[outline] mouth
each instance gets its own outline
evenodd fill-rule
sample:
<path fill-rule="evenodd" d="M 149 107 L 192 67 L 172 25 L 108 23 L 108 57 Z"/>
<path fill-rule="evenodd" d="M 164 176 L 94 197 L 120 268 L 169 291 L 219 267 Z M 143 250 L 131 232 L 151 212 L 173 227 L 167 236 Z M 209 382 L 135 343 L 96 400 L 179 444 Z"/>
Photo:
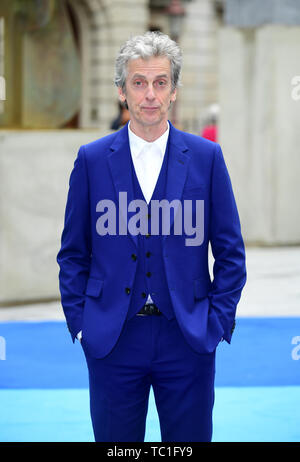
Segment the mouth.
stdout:
<path fill-rule="evenodd" d="M 159 109 L 159 107 L 142 107 L 142 110 L 151 112 Z"/>

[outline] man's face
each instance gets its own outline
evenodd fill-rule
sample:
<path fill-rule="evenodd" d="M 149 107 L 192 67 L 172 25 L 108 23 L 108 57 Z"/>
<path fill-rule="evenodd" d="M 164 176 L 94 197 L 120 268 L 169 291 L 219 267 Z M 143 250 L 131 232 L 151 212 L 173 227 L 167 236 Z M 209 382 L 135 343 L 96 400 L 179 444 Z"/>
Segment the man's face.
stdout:
<path fill-rule="evenodd" d="M 131 126 L 137 133 L 151 127 L 159 131 L 161 127 L 165 128 L 168 117 L 168 110 L 171 102 L 175 101 L 176 97 L 176 90 L 172 91 L 171 78 L 171 67 L 169 59 L 163 56 L 159 57 L 152 57 L 146 60 L 139 58 L 128 62 L 126 84 L 124 93 L 121 88 L 118 89 L 121 101 L 127 101 L 131 119 Z"/>

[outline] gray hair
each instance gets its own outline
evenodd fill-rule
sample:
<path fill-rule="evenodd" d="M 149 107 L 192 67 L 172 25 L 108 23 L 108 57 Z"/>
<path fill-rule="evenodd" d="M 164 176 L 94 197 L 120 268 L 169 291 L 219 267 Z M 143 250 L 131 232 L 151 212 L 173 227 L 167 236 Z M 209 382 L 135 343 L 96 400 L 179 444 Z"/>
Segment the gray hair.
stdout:
<path fill-rule="evenodd" d="M 125 85 L 127 74 L 127 64 L 129 60 L 137 59 L 139 58 L 146 59 L 155 56 L 165 56 L 169 59 L 171 66 L 172 91 L 180 85 L 180 77 L 182 61 L 182 56 L 180 48 L 175 41 L 171 40 L 169 36 L 157 31 L 154 32 L 147 32 L 143 35 L 135 36 L 126 41 L 124 45 L 122 46 L 116 59 L 115 68 L 115 85 L 122 88 L 125 92 Z"/>

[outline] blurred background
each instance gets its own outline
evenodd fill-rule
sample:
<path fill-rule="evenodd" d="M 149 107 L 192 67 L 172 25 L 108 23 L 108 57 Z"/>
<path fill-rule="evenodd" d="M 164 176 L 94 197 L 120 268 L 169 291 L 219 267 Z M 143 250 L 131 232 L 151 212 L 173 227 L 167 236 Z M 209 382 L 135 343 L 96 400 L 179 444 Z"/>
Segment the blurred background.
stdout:
<path fill-rule="evenodd" d="M 229 382 L 222 364 L 233 367 L 229 357 L 221 364 L 217 385 L 238 386 L 291 386 L 300 390 L 300 352 L 300 205 L 300 0 L 0 0 L 0 322 L 0 388 L 24 388 L 24 358 L 34 354 L 36 344 L 23 351 L 18 322 L 27 321 L 27 328 L 37 328 L 36 321 L 56 321 L 63 325 L 63 316 L 59 300 L 57 254 L 60 244 L 69 177 L 79 146 L 119 129 L 128 119 L 128 114 L 118 104 L 117 92 L 113 83 L 115 58 L 121 45 L 128 37 L 150 30 L 159 30 L 168 34 L 181 45 L 183 53 L 182 85 L 169 119 L 180 129 L 215 140 L 221 144 L 233 185 L 247 251 L 248 280 L 238 310 L 242 329 L 235 334 L 237 353 L 245 355 L 252 351 L 251 359 L 255 377 L 262 378 L 261 371 L 272 371 L 265 381 L 252 382 L 243 362 L 237 382 Z M 235 438 L 226 433 L 228 425 L 220 419 L 218 438 Z M 0 424 L 0 441 L 18 438 L 12 419 L 10 433 L 2 437 Z M 65 327 L 60 335 L 65 349 L 71 348 Z M 279 339 L 282 343 L 276 358 L 269 353 Z M 51 332 L 39 339 L 39 345 L 48 344 Z M 52 386 L 29 381 L 28 388 Z M 279 432 L 282 415 L 273 421 Z M 292 438 L 289 432 L 285 438 L 300 439 L 299 430 Z M 269 343 L 257 344 L 257 336 Z M 80 364 L 82 354 L 74 349 Z M 227 399 L 232 414 L 234 402 Z M 86 388 L 87 382 L 83 381 L 77 386 Z M 278 399 L 273 397 L 270 410 Z"/>

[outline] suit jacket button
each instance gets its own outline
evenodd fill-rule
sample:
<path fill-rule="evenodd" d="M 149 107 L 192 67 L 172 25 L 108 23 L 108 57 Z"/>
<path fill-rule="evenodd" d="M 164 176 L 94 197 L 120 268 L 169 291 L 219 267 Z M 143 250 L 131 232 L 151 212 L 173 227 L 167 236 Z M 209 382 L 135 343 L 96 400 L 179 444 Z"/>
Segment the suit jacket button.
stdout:
<path fill-rule="evenodd" d="M 142 298 L 146 298 L 147 294 L 144 292 L 142 292 L 141 296 L 142 294 Z"/>
<path fill-rule="evenodd" d="M 132 254 L 131 257 L 133 261 L 136 261 L 137 259 L 137 255 L 136 254 Z"/>
<path fill-rule="evenodd" d="M 147 277 L 151 277 L 152 272 L 151 274 L 151 272 L 147 272 L 146 275 Z"/>
<path fill-rule="evenodd" d="M 125 289 L 126 294 L 130 294 L 131 289 L 127 287 Z"/>

